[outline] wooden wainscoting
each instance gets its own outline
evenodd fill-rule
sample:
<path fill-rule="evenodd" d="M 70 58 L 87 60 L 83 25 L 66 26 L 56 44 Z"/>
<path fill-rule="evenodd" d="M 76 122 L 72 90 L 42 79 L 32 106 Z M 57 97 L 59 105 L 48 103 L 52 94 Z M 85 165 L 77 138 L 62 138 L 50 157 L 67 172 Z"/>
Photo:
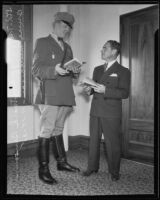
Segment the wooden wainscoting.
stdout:
<path fill-rule="evenodd" d="M 130 156 L 128 156 L 127 159 L 143 163 L 152 165 L 154 164 L 153 155 L 153 146 L 148 144 L 146 147 L 146 143 L 140 143 L 132 141 L 131 143 L 130 141 Z M 69 136 L 69 150 L 79 149 L 83 149 L 87 151 L 88 151 L 89 145 L 89 136 L 77 135 L 79 136 Z M 102 152 L 106 153 L 106 151 L 104 147 L 104 141 L 102 138 L 101 142 L 100 149 L 101 154 Z M 126 158 L 126 155 L 125 157 L 122 153 L 122 158 Z M 107 157 L 107 154 L 106 155 Z M 146 155 L 148 156 L 145 156 Z"/>
<path fill-rule="evenodd" d="M 89 136 L 77 135 L 79 136 L 69 136 L 69 150 L 76 149 L 83 149 L 88 151 L 89 147 Z M 103 139 L 101 140 L 100 151 L 105 151 L 104 145 L 104 141 Z"/>

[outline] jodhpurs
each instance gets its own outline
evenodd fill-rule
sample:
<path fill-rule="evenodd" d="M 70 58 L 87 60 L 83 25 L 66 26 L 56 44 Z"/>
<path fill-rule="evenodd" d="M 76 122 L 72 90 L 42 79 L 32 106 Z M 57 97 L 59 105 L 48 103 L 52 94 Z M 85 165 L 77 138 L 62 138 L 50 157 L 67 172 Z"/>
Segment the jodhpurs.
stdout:
<path fill-rule="evenodd" d="M 40 117 L 40 137 L 49 138 L 52 136 L 54 136 L 58 135 L 63 134 L 63 132 L 65 120 L 68 114 L 73 110 L 72 106 L 57 106 L 43 105 L 39 105 L 39 109 L 41 114 Z"/>

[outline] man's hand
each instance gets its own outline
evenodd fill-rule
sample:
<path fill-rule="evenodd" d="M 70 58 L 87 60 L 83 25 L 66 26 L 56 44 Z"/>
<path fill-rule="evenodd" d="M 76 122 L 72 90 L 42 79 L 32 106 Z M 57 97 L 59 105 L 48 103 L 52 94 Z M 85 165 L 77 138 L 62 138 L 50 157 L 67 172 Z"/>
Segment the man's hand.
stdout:
<path fill-rule="evenodd" d="M 79 74 L 81 72 L 81 68 L 79 67 L 71 66 L 73 67 L 69 68 L 69 71 L 71 71 L 75 74 Z"/>
<path fill-rule="evenodd" d="M 90 95 L 91 91 L 92 88 L 89 86 L 83 86 L 83 88 L 84 90 L 87 95 Z"/>
<path fill-rule="evenodd" d="M 79 66 L 78 68 L 74 67 L 73 68 L 73 73 L 79 74 L 81 72 L 81 68 Z"/>
<path fill-rule="evenodd" d="M 97 85 L 92 87 L 93 88 L 95 92 L 99 93 L 103 93 L 104 95 L 106 88 L 103 84 L 98 84 L 97 82 Z"/>
<path fill-rule="evenodd" d="M 69 71 L 66 70 L 60 67 L 60 64 L 57 64 L 55 68 L 56 73 L 58 73 L 60 75 L 64 75 L 69 74 Z"/>

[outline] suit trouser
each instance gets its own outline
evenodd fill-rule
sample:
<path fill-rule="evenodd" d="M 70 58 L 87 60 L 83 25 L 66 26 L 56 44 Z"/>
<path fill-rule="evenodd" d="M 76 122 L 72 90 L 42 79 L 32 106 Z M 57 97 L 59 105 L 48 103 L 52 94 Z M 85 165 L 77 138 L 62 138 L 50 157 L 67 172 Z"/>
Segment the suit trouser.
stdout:
<path fill-rule="evenodd" d="M 107 157 L 108 169 L 109 173 L 110 173 L 114 175 L 118 175 L 120 170 L 121 147 L 121 119 L 119 118 L 106 118 L 90 116 L 90 134 L 89 151 L 88 166 L 88 170 L 97 170 L 99 169 L 100 151 L 100 145 L 102 133 L 103 131 L 105 146 L 107 153 Z"/>
<path fill-rule="evenodd" d="M 68 114 L 73 110 L 72 106 L 57 106 L 43 105 L 39 105 L 40 114 L 40 137 L 47 138 L 51 138 L 49 137 L 54 136 L 62 134 L 63 132 L 65 120 Z"/>

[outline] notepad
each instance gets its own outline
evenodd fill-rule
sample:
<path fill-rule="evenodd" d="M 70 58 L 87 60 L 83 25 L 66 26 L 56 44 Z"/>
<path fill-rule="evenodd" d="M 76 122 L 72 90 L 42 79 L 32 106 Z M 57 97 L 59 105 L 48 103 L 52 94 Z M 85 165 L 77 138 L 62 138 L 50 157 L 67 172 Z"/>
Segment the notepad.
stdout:
<path fill-rule="evenodd" d="M 74 71 L 72 72 L 76 71 L 76 69 L 81 67 L 82 65 L 82 63 L 76 58 L 73 59 L 64 64 L 63 68 L 69 71 Z"/>
<path fill-rule="evenodd" d="M 88 77 L 87 77 L 82 81 L 81 81 L 80 85 L 83 86 L 87 86 L 96 87 L 97 85 L 97 83 L 92 79 Z"/>

